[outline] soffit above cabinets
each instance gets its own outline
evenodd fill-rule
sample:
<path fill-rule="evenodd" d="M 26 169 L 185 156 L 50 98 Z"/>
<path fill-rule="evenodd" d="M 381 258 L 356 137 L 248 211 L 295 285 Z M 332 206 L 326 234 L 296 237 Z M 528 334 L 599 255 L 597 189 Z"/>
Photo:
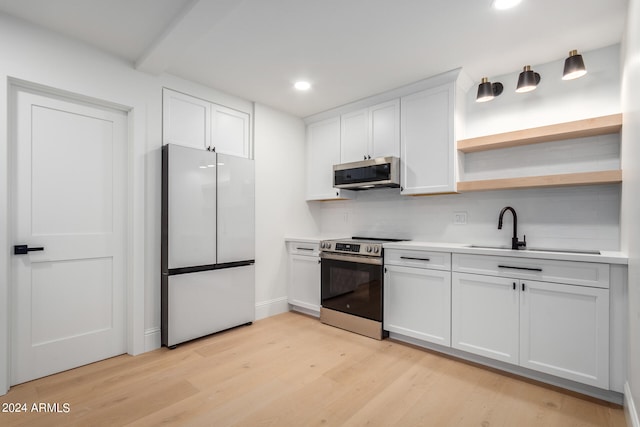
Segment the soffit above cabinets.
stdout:
<path fill-rule="evenodd" d="M 492 10 L 490 1 L 467 0 L 432 2 L 421 0 L 323 0 L 21 0 L 0 0 L 0 12 L 82 41 L 129 61 L 138 70 L 154 74 L 168 73 L 303 117 L 308 116 L 456 68 L 462 67 L 474 80 L 509 73 L 527 64 L 546 63 L 564 57 L 572 48 L 583 52 L 619 43 L 626 20 L 628 0 L 585 0 L 577 3 L 573 0 L 525 0 L 517 8 L 506 11 Z M 313 89 L 303 93 L 293 90 L 293 82 L 303 78 L 313 83 Z"/>

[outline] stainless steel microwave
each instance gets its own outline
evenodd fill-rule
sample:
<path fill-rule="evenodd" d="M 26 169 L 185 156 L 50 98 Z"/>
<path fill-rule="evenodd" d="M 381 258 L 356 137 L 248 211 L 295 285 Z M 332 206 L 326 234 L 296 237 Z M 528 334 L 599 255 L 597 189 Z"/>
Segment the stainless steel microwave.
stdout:
<path fill-rule="evenodd" d="M 396 188 L 400 187 L 400 177 L 399 158 L 395 157 L 380 157 L 361 161 L 335 165 L 333 166 L 334 182 L 334 187 L 338 188 L 354 190 L 364 190 L 374 188 L 387 187 Z"/>

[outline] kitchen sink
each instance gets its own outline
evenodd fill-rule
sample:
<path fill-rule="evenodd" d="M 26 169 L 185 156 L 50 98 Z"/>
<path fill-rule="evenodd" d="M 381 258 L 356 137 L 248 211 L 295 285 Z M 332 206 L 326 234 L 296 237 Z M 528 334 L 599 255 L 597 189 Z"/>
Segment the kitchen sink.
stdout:
<path fill-rule="evenodd" d="M 531 248 L 526 250 L 529 250 L 527 251 L 542 252 L 552 252 L 567 253 L 584 254 L 601 255 L 601 252 L 597 250 L 590 250 L 568 249 L 557 249 L 537 248 Z"/>
<path fill-rule="evenodd" d="M 475 245 L 473 244 L 469 246 L 470 248 L 489 249 L 511 249 L 511 247 L 506 245 L 497 245 L 493 246 L 485 245 Z"/>
<path fill-rule="evenodd" d="M 529 248 L 525 249 L 520 250 L 535 252 L 555 252 L 559 253 L 582 254 L 601 255 L 601 252 L 597 250 L 564 249 L 539 248 Z M 470 248 L 489 249 L 511 249 L 511 247 L 506 245 L 493 245 L 495 246 L 487 245 L 477 245 L 473 244 L 469 246 Z"/>

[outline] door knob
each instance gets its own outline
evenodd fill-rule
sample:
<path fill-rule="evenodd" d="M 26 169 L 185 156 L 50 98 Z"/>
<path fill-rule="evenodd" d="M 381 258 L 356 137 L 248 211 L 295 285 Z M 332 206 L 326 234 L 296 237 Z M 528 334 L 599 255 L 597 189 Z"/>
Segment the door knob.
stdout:
<path fill-rule="evenodd" d="M 14 254 L 17 255 L 22 255 L 32 251 L 43 251 L 45 247 L 28 247 L 28 245 L 15 245 L 14 248 Z"/>

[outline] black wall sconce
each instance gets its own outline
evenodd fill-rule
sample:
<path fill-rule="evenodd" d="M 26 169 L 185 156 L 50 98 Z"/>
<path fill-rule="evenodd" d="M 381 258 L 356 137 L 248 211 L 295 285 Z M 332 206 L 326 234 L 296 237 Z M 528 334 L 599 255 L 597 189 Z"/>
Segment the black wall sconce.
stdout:
<path fill-rule="evenodd" d="M 486 102 L 491 100 L 500 95 L 503 91 L 503 86 L 500 82 L 490 83 L 487 77 L 483 77 L 478 87 L 476 102 Z"/>
<path fill-rule="evenodd" d="M 569 52 L 569 56 L 565 59 L 563 75 L 562 80 L 570 80 L 578 78 L 584 76 L 587 72 L 582 56 L 583 55 L 578 54 L 576 49 Z"/>
<path fill-rule="evenodd" d="M 541 79 L 540 74 L 533 71 L 529 65 L 526 65 L 523 70 L 519 75 L 517 86 L 515 91 L 518 93 L 522 93 L 529 92 L 535 90 L 537 86 Z"/>

